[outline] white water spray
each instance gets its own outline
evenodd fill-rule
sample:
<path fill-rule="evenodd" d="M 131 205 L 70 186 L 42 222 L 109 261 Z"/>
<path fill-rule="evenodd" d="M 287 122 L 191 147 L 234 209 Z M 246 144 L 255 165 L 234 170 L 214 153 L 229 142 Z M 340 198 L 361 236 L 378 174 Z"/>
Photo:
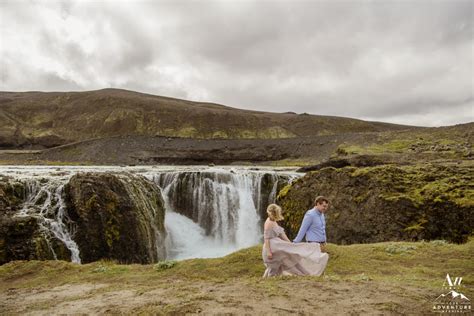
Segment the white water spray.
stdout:
<path fill-rule="evenodd" d="M 216 257 L 225 255 L 234 251 L 260 243 L 262 237 L 261 218 L 262 208 L 275 201 L 278 181 L 288 181 L 290 177 L 266 172 L 250 172 L 246 170 L 234 170 L 214 169 L 201 172 L 165 172 L 151 177 L 155 183 L 161 187 L 166 210 L 165 223 L 168 234 L 168 258 L 173 259 L 178 259 L 198 257 Z M 266 176 L 270 186 L 265 193 L 262 184 Z"/>
<path fill-rule="evenodd" d="M 63 197 L 64 186 L 76 172 L 126 172 L 144 176 L 161 187 L 166 209 L 165 226 L 167 232 L 166 245 L 158 251 L 166 251 L 169 259 L 178 259 L 223 256 L 239 249 L 258 244 L 262 239 L 261 217 L 267 205 L 275 201 L 279 181 L 287 182 L 301 175 L 289 170 L 276 170 L 272 168 L 263 168 L 256 170 L 244 167 L 232 167 L 212 168 L 200 166 L 159 166 L 149 167 L 79 166 L 75 167 L 33 166 L 1 166 L 0 173 L 25 184 L 26 190 L 25 203 L 16 216 L 34 216 L 38 218 L 40 227 L 55 258 L 57 256 L 48 240 L 54 237 L 61 241 L 71 251 L 71 261 L 81 263 L 80 253 L 77 245 L 74 241 L 75 225 L 68 217 Z M 144 198 L 142 195 L 133 198 Z"/>
<path fill-rule="evenodd" d="M 71 261 L 75 263 L 81 263 L 79 248 L 73 239 L 75 228 L 74 224 L 67 215 L 65 203 L 63 198 L 64 184 L 59 183 L 50 179 L 44 179 L 40 180 L 26 180 L 25 186 L 26 188 L 26 198 L 22 208 L 16 216 L 32 216 L 37 218 L 40 229 L 44 236 L 49 248 L 56 260 L 56 254 L 50 242 L 51 235 L 61 241 L 71 253 Z"/>

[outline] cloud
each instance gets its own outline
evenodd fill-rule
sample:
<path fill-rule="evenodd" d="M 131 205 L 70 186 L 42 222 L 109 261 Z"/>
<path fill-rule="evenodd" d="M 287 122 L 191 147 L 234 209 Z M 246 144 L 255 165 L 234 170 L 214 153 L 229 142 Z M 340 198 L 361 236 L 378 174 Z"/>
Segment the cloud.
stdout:
<path fill-rule="evenodd" d="M 7 1 L 0 2 L 0 90 L 34 90 L 54 91 L 87 90 L 114 87 L 195 100 L 220 103 L 236 107 L 277 112 L 290 111 L 371 119 L 399 123 L 432 126 L 474 121 L 473 81 L 474 31 L 473 2 L 468 0 L 440 1 L 227 1 L 56 1 Z"/>

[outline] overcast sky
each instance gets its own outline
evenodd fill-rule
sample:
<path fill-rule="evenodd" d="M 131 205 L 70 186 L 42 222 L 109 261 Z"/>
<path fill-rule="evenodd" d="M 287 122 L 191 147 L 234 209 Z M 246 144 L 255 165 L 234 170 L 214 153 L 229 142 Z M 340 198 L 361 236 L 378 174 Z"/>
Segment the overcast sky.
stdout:
<path fill-rule="evenodd" d="M 0 91 L 81 91 L 114 87 L 191 100 L 214 102 L 240 108 L 277 112 L 293 111 L 426 126 L 450 125 L 474 121 L 474 10 L 473 1 L 446 0 L 442 1 L 301 1 L 295 0 L 281 1 L 209 0 L 189 1 L 42 1 L 0 0 Z"/>

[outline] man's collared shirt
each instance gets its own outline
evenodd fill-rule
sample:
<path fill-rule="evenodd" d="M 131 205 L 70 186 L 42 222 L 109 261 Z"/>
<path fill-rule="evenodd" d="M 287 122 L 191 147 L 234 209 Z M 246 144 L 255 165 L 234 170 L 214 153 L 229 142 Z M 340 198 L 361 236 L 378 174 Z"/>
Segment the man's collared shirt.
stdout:
<path fill-rule="evenodd" d="M 301 227 L 296 238 L 292 241 L 296 243 L 302 241 L 306 235 L 306 241 L 311 242 L 326 242 L 326 235 L 325 226 L 326 226 L 324 213 L 321 213 L 315 206 L 315 208 L 308 210 L 305 215 Z"/>

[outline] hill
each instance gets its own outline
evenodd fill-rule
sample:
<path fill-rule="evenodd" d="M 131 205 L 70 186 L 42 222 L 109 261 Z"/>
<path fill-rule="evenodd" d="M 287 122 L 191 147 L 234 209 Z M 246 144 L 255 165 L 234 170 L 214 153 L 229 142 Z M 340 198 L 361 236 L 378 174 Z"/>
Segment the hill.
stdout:
<path fill-rule="evenodd" d="M 95 91 L 77 92 L 0 92 L 0 148 L 47 148 L 90 139 L 118 136 L 164 136 L 209 139 L 268 139 L 331 135 L 346 133 L 371 132 L 406 129 L 407 126 L 376 122 L 370 122 L 348 118 L 289 113 L 275 113 L 243 110 L 212 103 L 195 102 L 117 89 L 105 89 Z"/>
<path fill-rule="evenodd" d="M 332 159 L 326 166 L 331 166 L 334 158 L 345 160 L 357 155 L 376 157 L 376 159 L 386 163 L 412 163 L 432 161 L 440 161 L 457 162 L 463 160 L 472 160 L 473 154 L 474 122 L 449 127 L 425 128 L 397 131 L 349 133 L 307 137 L 298 137 L 279 139 L 203 139 L 156 136 L 142 136 L 126 135 L 92 139 L 40 150 L 0 150 L 0 164 L 94 164 L 98 165 L 111 164 L 134 164 L 141 165 L 164 164 L 270 164 L 282 166 L 306 166 Z"/>

